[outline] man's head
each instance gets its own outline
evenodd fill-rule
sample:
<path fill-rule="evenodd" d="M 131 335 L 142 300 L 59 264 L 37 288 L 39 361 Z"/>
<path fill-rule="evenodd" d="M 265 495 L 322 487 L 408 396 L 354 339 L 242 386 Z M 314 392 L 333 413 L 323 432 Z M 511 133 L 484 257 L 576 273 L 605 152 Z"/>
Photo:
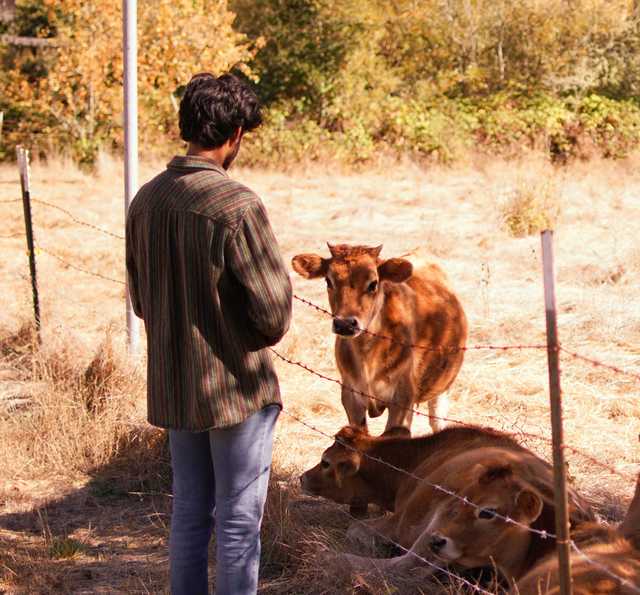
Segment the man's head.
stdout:
<path fill-rule="evenodd" d="M 243 134 L 256 128 L 262 123 L 259 100 L 256 95 L 247 84 L 232 74 L 225 74 L 217 78 L 209 73 L 202 73 L 194 76 L 188 84 L 180 104 L 179 119 L 181 138 L 198 150 L 219 150 L 222 165 L 226 170 L 237 156 Z"/>

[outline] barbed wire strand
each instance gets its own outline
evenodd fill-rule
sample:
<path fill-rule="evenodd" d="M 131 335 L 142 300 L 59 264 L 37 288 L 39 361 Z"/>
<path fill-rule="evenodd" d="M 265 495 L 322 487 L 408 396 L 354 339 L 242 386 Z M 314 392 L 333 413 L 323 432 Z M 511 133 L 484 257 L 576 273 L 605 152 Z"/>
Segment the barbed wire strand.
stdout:
<path fill-rule="evenodd" d="M 329 438 L 333 438 L 345 446 L 374 461 L 411 477 L 476 509 L 482 509 L 478 505 L 438 484 L 433 484 L 407 471 L 360 451 L 286 412 L 300 423 Z M 408 347 L 432 351 L 448 352 L 461 350 L 484 349 L 490 350 L 535 349 L 548 349 L 548 345 L 478 345 L 472 346 L 431 348 L 420 345 L 402 343 Z M 317 372 L 303 363 L 288 359 L 273 349 L 270 350 L 282 360 L 290 364 L 295 365 L 325 380 L 336 383 L 357 394 L 383 402 L 383 400 L 343 384 L 339 381 Z M 380 533 L 379 535 L 400 549 L 410 554 L 430 566 L 465 584 L 478 592 L 491 595 L 491 593 L 482 589 L 463 578 L 453 574 L 387 538 Z M 571 539 L 570 544 L 575 552 L 586 560 L 589 564 L 602 570 L 611 577 L 639 593 L 640 589 L 627 580 L 610 571 L 607 567 L 591 559 Z M 640 375 L 622 369 L 579 354 L 562 347 L 558 348 L 572 357 L 586 362 L 596 367 L 602 367 L 617 373 L 627 375 L 640 380 Z M 66 266 L 83 273 L 114 283 L 125 285 L 123 281 L 114 279 L 101 274 L 77 266 L 67 261 L 58 255 L 39 245 L 37 249 L 54 258 Z M 101 233 L 123 240 L 123 237 L 81 220 L 65 209 L 38 199 L 32 201 L 60 210 L 79 224 L 84 225 Z M 557 537 L 554 534 L 531 528 L 497 512 L 496 517 L 507 523 L 513 524 L 539 535 L 544 539 Z M 464 425 L 473 425 L 457 420 L 433 416 L 411 409 L 415 414 L 438 420 Z M 330 312 L 294 294 L 297 300 L 333 317 Z M 391 337 L 364 330 L 365 333 L 394 342 L 398 342 Z M 529 437 L 548 441 L 548 437 L 525 433 L 521 433 Z M 2 200 L 0 203 L 19 203 L 21 199 Z M 583 456 L 587 455 L 566 445 L 563 447 Z M 362 522 L 347 513 L 344 513 L 356 522 Z M 610 472 L 623 475 L 609 467 Z"/>
<path fill-rule="evenodd" d="M 450 578 L 469 587 L 475 591 L 484 595 L 495 595 L 495 593 L 484 589 L 472 583 L 468 580 L 452 572 L 425 558 L 414 551 L 406 548 L 365 523 L 361 520 L 353 516 L 344 509 L 340 508 L 337 510 L 353 521 L 365 527 L 374 534 L 383 539 L 397 548 L 415 558 L 419 561 L 424 563 L 435 570 L 441 572 Z M 375 558 L 370 558 L 371 562 L 375 567 Z"/>
<path fill-rule="evenodd" d="M 454 353 L 463 351 L 482 350 L 507 351 L 508 350 L 547 350 L 548 346 L 544 344 L 501 345 L 492 345 L 448 346 L 434 347 L 400 341 L 392 337 L 364 329 L 357 329 L 365 334 L 400 345 L 414 349 L 432 352 L 447 353 Z M 294 299 L 316 310 L 329 316 L 334 319 L 337 318 L 331 312 L 306 299 L 294 294 Z"/>
<path fill-rule="evenodd" d="M 621 584 L 626 586 L 636 593 L 640 593 L 640 587 L 629 580 L 620 576 L 612 571 L 606 566 L 590 557 L 582 550 L 578 546 L 572 539 L 569 543 L 572 549 L 590 565 L 602 571 L 615 580 L 619 581 Z"/>
<path fill-rule="evenodd" d="M 420 483 L 428 486 L 438 491 L 454 498 L 466 505 L 477 510 L 483 510 L 483 507 L 476 504 L 467 498 L 460 495 L 439 484 L 433 483 L 393 464 L 360 450 L 348 443 L 335 436 L 331 436 L 320 429 L 283 409 L 284 413 L 309 429 L 325 437 L 332 439 L 351 451 L 355 452 L 368 459 L 387 467 L 408 477 Z M 555 539 L 556 535 L 543 530 L 535 529 L 516 520 L 496 512 L 495 517 L 501 519 L 503 522 L 517 526 L 531 533 L 536 534 L 543 539 Z"/>
<path fill-rule="evenodd" d="M 281 360 L 290 365 L 296 366 L 317 377 L 326 381 L 334 383 L 364 397 L 389 405 L 388 401 L 382 399 L 359 390 L 343 383 L 339 380 L 328 376 L 315 370 L 306 364 L 286 357 L 271 347 L 269 350 Z M 614 475 L 626 480 L 631 480 L 635 479 L 631 475 L 623 473 L 608 465 L 600 461 L 595 457 L 584 452 L 577 448 L 564 444 L 562 448 L 566 449 Z M 478 427 L 475 425 L 464 421 L 451 418 L 432 415 L 410 407 L 399 407 L 406 411 L 422 417 L 467 427 Z M 545 436 L 516 430 L 515 434 L 519 435 L 524 438 L 529 438 L 543 441 L 550 445 L 552 444 L 552 439 Z"/>
<path fill-rule="evenodd" d="M 407 343 L 397 340 L 392 337 L 370 331 L 367 329 L 360 329 L 363 333 L 407 347 L 428 351 L 446 353 L 453 353 L 461 351 L 488 350 L 500 351 L 515 350 L 548 350 L 549 346 L 545 344 L 496 345 L 473 345 L 461 347 L 460 346 L 432 347 L 422 345 Z M 560 346 L 556 349 L 565 353 L 571 357 L 588 363 L 595 367 L 601 367 L 617 373 L 631 377 L 640 380 L 640 374 L 633 372 L 627 371 L 623 369 L 580 354 Z M 326 309 L 294 293 L 294 299 L 334 319 L 337 317 Z"/>
<path fill-rule="evenodd" d="M 387 404 L 384 400 L 351 387 L 334 378 L 329 377 L 314 370 L 305 364 L 286 358 L 271 348 L 274 354 L 287 363 L 300 367 L 306 371 L 319 377 L 324 380 L 335 383 L 365 397 Z M 596 458 L 570 445 L 562 445 L 566 449 L 614 475 L 628 480 L 631 476 L 620 472 L 612 467 L 600 461 Z M 59 261 L 66 266 L 83 273 L 114 283 L 125 285 L 124 281 L 118 280 L 77 266 L 67 261 L 58 255 L 38 245 L 38 249 Z M 469 426 L 474 425 L 459 420 L 431 415 L 412 408 L 405 408 L 405 410 L 410 411 L 419 416 L 460 425 Z M 551 439 L 545 436 L 517 430 L 517 434 L 524 438 L 529 438 L 543 441 L 549 444 L 553 443 Z M 512 348 L 516 349 L 523 346 L 488 346 L 476 346 L 476 348 L 491 348 L 503 350 Z M 319 311 L 328 311 L 318 307 Z M 303 299 L 305 303 L 313 304 Z M 601 366 L 608 366 L 599 362 Z"/>
<path fill-rule="evenodd" d="M 16 199 L 0 200 L 0 204 L 7 204 L 11 203 L 22 202 L 22 198 L 18 198 Z"/>
<path fill-rule="evenodd" d="M 346 448 L 382 465 L 392 469 L 459 500 L 464 504 L 482 511 L 482 507 L 439 484 L 434 484 L 414 474 L 381 459 L 370 455 L 341 440 L 335 436 L 331 436 L 322 430 L 294 415 L 284 408 L 283 413 L 309 429 L 325 437 L 331 438 Z M 411 554 L 428 565 L 434 567 L 448 575 L 460 580 L 472 588 L 484 593 L 488 592 L 476 587 L 461 577 L 435 565 L 408 549 L 395 542 L 340 508 L 338 509 L 355 521 L 362 524 L 380 537 L 404 551 Z M 634 591 L 640 593 L 640 589 L 628 580 L 616 574 L 600 563 L 590 558 L 586 553 L 581 550 L 574 540 L 569 540 L 571 548 L 591 565 L 603 571 L 612 578 L 628 586 Z M 537 534 L 544 539 L 556 539 L 557 535 L 544 531 L 538 530 L 518 522 L 508 517 L 496 513 L 495 517 L 500 519 L 507 523 L 518 526 L 531 533 Z"/>
<path fill-rule="evenodd" d="M 634 378 L 640 382 L 640 374 L 634 372 L 628 371 L 613 365 L 605 363 L 590 357 L 582 355 L 565 348 L 561 345 L 559 349 L 561 352 L 566 354 L 575 359 L 588 363 L 594 367 L 598 368 L 599 367 L 609 370 L 618 374 L 625 375 Z"/>
<path fill-rule="evenodd" d="M 67 261 L 58 255 L 39 245 L 38 245 L 36 249 L 52 257 L 68 267 L 88 275 L 96 277 L 116 284 L 125 285 L 125 281 L 118 280 L 77 266 Z"/>
<path fill-rule="evenodd" d="M 70 211 L 55 204 L 39 199 L 31 198 L 32 203 L 40 204 L 57 210 L 63 213 L 77 223 L 91 229 L 103 234 L 123 241 L 125 237 L 78 218 Z"/>

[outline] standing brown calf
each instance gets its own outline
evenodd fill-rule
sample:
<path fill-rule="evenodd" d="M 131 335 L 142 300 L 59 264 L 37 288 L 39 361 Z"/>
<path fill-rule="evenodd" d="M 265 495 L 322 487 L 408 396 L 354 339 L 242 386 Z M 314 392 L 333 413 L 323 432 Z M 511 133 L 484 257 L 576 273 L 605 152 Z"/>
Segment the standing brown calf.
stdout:
<path fill-rule="evenodd" d="M 335 355 L 343 383 L 356 390 L 342 387 L 342 401 L 350 424 L 366 427 L 366 412 L 372 417 L 380 416 L 388 407 L 389 413 L 385 431 L 410 431 L 414 406 L 420 403 L 428 402 L 431 426 L 434 431 L 442 427 L 437 418 L 445 416 L 446 402 L 442 395 L 454 381 L 462 364 L 467 335 L 467 321 L 460 302 L 447 286 L 444 274 L 436 265 L 415 272 L 410 261 L 398 258 L 384 260 L 379 257 L 382 247 L 329 245 L 331 257 L 327 258 L 314 254 L 301 254 L 293 258 L 292 264 L 295 271 L 307 279 L 325 278 L 333 319 L 333 331 L 336 335 Z M 377 398 L 372 399 L 361 393 Z"/>

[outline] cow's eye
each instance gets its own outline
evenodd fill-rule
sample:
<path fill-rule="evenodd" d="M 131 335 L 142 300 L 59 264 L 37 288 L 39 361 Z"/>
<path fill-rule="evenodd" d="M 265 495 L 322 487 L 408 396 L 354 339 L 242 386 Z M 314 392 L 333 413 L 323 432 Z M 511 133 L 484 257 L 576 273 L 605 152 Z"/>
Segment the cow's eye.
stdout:
<path fill-rule="evenodd" d="M 325 279 L 327 286 L 328 289 L 333 289 L 333 284 L 331 280 L 327 276 Z"/>
<path fill-rule="evenodd" d="M 330 463 L 328 462 L 329 461 L 323 460 L 321 462 L 321 468 L 323 469 L 327 469 L 330 467 Z"/>
<path fill-rule="evenodd" d="M 369 293 L 373 293 L 377 290 L 378 286 L 378 281 L 376 280 L 372 281 L 371 281 L 367 287 L 367 292 Z"/>
<path fill-rule="evenodd" d="M 490 508 L 484 508 L 479 510 L 478 514 L 478 518 L 480 519 L 489 520 L 493 519 L 496 517 L 497 513 L 496 509 Z"/>

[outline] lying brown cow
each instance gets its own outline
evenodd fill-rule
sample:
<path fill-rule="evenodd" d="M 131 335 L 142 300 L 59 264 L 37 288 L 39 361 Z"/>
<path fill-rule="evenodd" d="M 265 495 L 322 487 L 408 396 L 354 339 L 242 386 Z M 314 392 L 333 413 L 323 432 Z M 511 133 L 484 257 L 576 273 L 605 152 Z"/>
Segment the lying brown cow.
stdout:
<path fill-rule="evenodd" d="M 635 495 L 624 520 L 618 530 L 592 523 L 582 525 L 570 536 L 584 554 L 573 551 L 571 555 L 571 573 L 573 585 L 573 593 L 577 595 L 624 595 L 640 592 L 640 480 L 636 485 Z M 552 554 L 535 566 L 535 568 L 517 581 L 517 585 L 512 589 L 512 595 L 542 595 L 559 593 L 558 557 Z"/>
<path fill-rule="evenodd" d="M 458 300 L 447 286 L 444 274 L 436 265 L 414 273 L 412 263 L 400 258 L 380 259 L 381 247 L 330 245 L 331 258 L 324 258 L 315 254 L 301 254 L 293 258 L 292 265 L 295 271 L 307 279 L 325 277 L 333 319 L 333 332 L 337 335 L 335 349 L 337 363 L 343 382 L 358 393 L 343 387 L 342 400 L 350 424 L 366 427 L 366 413 L 375 418 L 389 408 L 386 431 L 410 430 L 414 405 L 428 401 L 431 427 L 435 432 L 441 425 L 436 417 L 445 417 L 446 402 L 442 394 L 454 381 L 462 364 L 467 334 L 466 316 Z M 379 338 L 363 330 L 390 338 Z"/>
<path fill-rule="evenodd" d="M 353 525 L 348 532 L 349 538 L 370 544 L 373 536 L 382 536 L 410 551 L 405 555 L 390 559 L 348 558 L 360 569 L 374 568 L 403 571 L 421 565 L 420 557 L 464 568 L 496 565 L 506 579 L 512 581 L 554 549 L 555 540 L 527 531 L 529 527 L 552 534 L 555 528 L 552 467 L 507 435 L 491 430 L 473 427 L 452 427 L 422 438 L 384 437 L 373 438 L 353 427 L 342 429 L 332 446 L 323 453 L 321 463 L 304 474 L 301 479 L 304 491 L 344 503 L 360 498 L 375 502 L 393 514 Z M 570 490 L 570 518 L 573 525 L 594 519 L 589 507 L 575 492 Z M 396 466 L 403 471 L 390 469 L 385 463 Z M 512 519 L 518 523 L 506 523 L 503 517 Z M 436 489 L 434 485 L 442 486 L 447 491 Z M 445 492 L 459 494 L 459 499 Z"/>

